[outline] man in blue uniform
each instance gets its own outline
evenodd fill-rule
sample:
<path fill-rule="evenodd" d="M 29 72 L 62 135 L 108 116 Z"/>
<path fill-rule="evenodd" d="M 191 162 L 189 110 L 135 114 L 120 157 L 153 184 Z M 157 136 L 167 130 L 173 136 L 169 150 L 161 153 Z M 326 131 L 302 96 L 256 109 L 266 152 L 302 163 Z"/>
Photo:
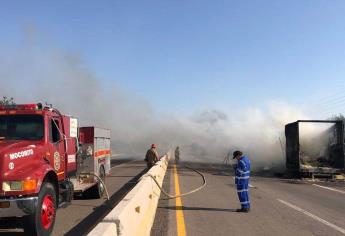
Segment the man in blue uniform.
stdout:
<path fill-rule="evenodd" d="M 249 188 L 250 166 L 250 161 L 248 157 L 244 155 L 241 151 L 235 151 L 233 154 L 233 159 L 237 159 L 238 163 L 236 168 L 235 171 L 236 176 L 235 177 L 235 182 L 239 199 L 241 205 L 241 209 L 237 209 L 237 212 L 243 212 L 247 213 L 250 211 L 250 207 L 249 192 L 248 193 Z"/>

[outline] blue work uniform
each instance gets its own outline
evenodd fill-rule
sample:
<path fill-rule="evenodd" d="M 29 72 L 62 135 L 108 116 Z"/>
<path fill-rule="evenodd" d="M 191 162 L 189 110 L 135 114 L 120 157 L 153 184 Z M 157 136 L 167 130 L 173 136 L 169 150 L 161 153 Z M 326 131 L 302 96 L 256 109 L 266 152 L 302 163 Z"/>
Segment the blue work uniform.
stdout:
<path fill-rule="evenodd" d="M 238 160 L 238 164 L 236 170 L 235 183 L 237 187 L 237 191 L 238 195 L 241 205 L 242 208 L 246 209 L 250 208 L 250 203 L 248 189 L 249 191 L 249 187 L 250 167 L 250 161 L 248 157 L 247 156 L 243 156 L 242 158 Z"/>

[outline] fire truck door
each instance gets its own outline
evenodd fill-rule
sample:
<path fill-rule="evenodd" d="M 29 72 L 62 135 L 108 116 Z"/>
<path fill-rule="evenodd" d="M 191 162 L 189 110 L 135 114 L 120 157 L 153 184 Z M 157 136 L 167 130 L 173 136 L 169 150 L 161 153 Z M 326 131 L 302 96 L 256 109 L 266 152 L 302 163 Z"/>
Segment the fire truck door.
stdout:
<path fill-rule="evenodd" d="M 52 117 L 49 121 L 49 146 L 50 158 L 50 162 L 52 166 L 56 172 L 58 176 L 58 179 L 63 179 L 65 175 L 65 145 L 63 137 L 63 133 L 60 119 Z"/>

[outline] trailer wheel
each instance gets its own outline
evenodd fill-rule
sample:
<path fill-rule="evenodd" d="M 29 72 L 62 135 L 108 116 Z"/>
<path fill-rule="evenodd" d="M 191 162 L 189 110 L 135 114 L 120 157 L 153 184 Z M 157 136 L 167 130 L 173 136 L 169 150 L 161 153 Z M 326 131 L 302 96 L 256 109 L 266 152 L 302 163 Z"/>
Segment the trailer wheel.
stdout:
<path fill-rule="evenodd" d="M 96 185 L 91 188 L 91 194 L 93 198 L 98 199 L 102 197 L 105 191 L 105 186 L 99 181 Z M 101 167 L 100 165 L 99 176 L 103 181 L 104 183 L 105 179 L 105 170 L 103 164 Z"/>
<path fill-rule="evenodd" d="M 50 183 L 44 182 L 39 193 L 36 211 L 32 214 L 25 217 L 24 220 L 24 229 L 25 235 L 49 236 L 52 232 L 54 226 L 56 214 L 57 205 L 56 200 L 56 192 L 54 186 Z"/>

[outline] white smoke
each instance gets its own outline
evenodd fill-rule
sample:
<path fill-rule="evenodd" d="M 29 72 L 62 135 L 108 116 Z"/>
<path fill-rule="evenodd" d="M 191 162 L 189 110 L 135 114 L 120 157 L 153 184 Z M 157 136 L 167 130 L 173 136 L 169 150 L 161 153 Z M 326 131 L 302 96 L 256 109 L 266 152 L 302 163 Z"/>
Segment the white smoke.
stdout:
<path fill-rule="evenodd" d="M 167 129 L 166 135 L 164 140 L 181 146 L 181 152 L 191 160 L 200 161 L 216 162 L 221 163 L 229 151 L 232 152 L 238 149 L 248 154 L 251 159 L 254 166 L 258 168 L 281 169 L 285 164 L 285 137 L 284 132 L 285 124 L 304 118 L 303 114 L 296 109 L 289 106 L 283 103 L 269 103 L 265 109 L 253 108 L 249 108 L 234 112 L 228 111 L 210 110 L 197 115 L 193 118 L 175 118 Z"/>
<path fill-rule="evenodd" d="M 299 123 L 300 149 L 300 153 L 301 159 L 303 164 L 309 164 L 313 165 L 318 163 L 320 159 L 324 160 L 328 162 L 329 158 L 329 147 L 332 143 L 332 141 L 336 140 L 336 136 L 334 136 L 335 127 L 335 123 Z"/>
<path fill-rule="evenodd" d="M 17 103 L 47 102 L 52 104 L 64 113 L 79 117 L 82 124 L 99 126 L 112 129 L 112 146 L 115 153 L 130 153 L 142 157 L 151 143 L 158 143 L 161 152 L 178 145 L 181 149 L 181 158 L 185 160 L 216 162 L 221 163 L 228 152 L 240 149 L 249 155 L 254 165 L 258 167 L 272 166 L 283 166 L 285 161 L 279 140 L 279 136 L 284 140 L 284 124 L 303 118 L 303 114 L 298 110 L 286 104 L 278 103 L 270 103 L 263 109 L 253 107 L 237 111 L 225 111 L 210 109 L 190 117 L 182 116 L 173 113 L 164 115 L 156 114 L 154 110 L 144 98 L 136 96 L 119 88 L 115 83 L 104 82 L 94 74 L 83 64 L 80 56 L 56 49 L 52 50 L 32 46 L 14 49 L 9 53 L 0 53 L 0 96 L 14 97 Z"/>

